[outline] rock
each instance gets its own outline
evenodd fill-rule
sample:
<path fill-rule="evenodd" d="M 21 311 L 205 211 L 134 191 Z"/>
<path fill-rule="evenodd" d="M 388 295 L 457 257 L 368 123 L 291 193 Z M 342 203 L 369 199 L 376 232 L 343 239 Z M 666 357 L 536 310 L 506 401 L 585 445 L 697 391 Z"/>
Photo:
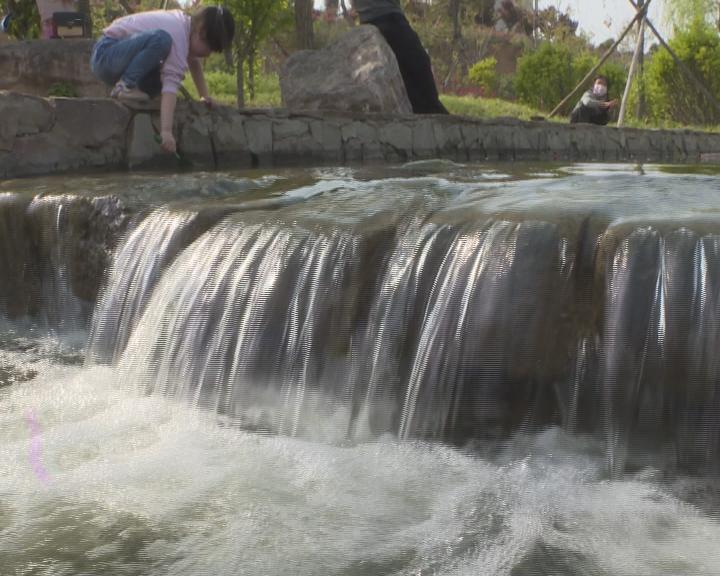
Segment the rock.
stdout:
<path fill-rule="evenodd" d="M 41 305 L 43 313 L 52 326 L 86 326 L 98 295 L 103 278 L 111 260 L 112 252 L 128 225 L 131 213 L 117 196 L 102 196 L 94 197 L 62 194 L 35 196 L 25 212 L 26 226 L 32 242 L 33 262 L 39 263 L 39 274 L 42 281 Z"/>
<path fill-rule="evenodd" d="M 331 110 L 349 112 L 402 114 L 411 114 L 412 110 L 394 54 L 375 26 L 366 25 L 353 29 L 332 44 L 321 50 L 307 50 L 296 53 L 287 60 L 281 72 L 280 81 L 283 103 L 289 110 Z"/>
<path fill-rule="evenodd" d="M 30 200 L 14 193 L 0 193 L 0 315 L 13 319 L 21 317 L 30 313 L 30 306 L 39 291 L 39 279 L 36 273 L 37 266 L 30 256 L 30 244 L 24 215 Z"/>
<path fill-rule="evenodd" d="M 91 73 L 90 58 L 94 39 L 74 39 L 72 40 L 41 40 L 18 42 L 0 43 L 0 68 L 3 72 L 0 76 L 0 90 L 9 90 L 43 96 L 53 95 L 60 96 L 83 96 L 98 97 L 107 95 L 109 89 Z"/>
<path fill-rule="evenodd" d="M 11 150 L 14 139 L 18 136 L 27 136 L 46 132 L 51 129 L 55 121 L 53 108 L 48 100 L 28 95 L 0 91 L 0 149 Z"/>
<path fill-rule="evenodd" d="M 18 167 L 23 166 L 22 174 L 29 175 L 93 166 L 118 166 L 125 158 L 127 128 L 130 120 L 130 111 L 120 103 L 109 99 L 47 99 L 29 95 L 0 91 L 0 177 L 10 177 L 18 174 Z"/>
<path fill-rule="evenodd" d="M 76 145 L 92 149 L 98 149 L 113 142 L 119 147 L 124 145 L 127 130 L 130 120 L 130 115 L 126 106 L 115 100 L 101 99 L 54 98 L 49 100 L 55 111 L 56 123 L 54 127 L 55 131 L 64 133 L 70 142 Z"/>

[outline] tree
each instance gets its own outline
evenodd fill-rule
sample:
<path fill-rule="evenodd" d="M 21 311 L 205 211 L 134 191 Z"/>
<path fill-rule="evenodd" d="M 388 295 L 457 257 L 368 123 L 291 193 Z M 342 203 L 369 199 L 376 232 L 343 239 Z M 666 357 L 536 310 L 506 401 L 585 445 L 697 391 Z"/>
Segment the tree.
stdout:
<path fill-rule="evenodd" d="M 11 16 L 9 29 L 8 31 L 10 36 L 22 40 L 38 38 L 40 34 L 40 18 L 36 3 L 35 1 L 19 0 L 7 0 L 7 11 Z"/>
<path fill-rule="evenodd" d="M 720 0 L 665 0 L 663 7 L 663 14 L 668 24 L 672 26 L 675 32 L 687 29 L 695 23 L 700 22 L 713 23 L 716 27 L 720 27 Z"/>
<path fill-rule="evenodd" d="M 448 8 L 449 15 L 453 26 L 453 36 L 452 41 L 455 46 L 460 41 L 462 37 L 460 17 L 461 0 L 450 0 Z"/>
<path fill-rule="evenodd" d="M 313 0 L 295 0 L 294 5 L 295 22 L 297 47 L 301 49 L 312 49 L 314 44 L 313 21 Z"/>
<path fill-rule="evenodd" d="M 262 43 L 276 30 L 289 22 L 290 18 L 290 8 L 287 0 L 227 0 L 227 6 L 235 18 L 236 30 L 234 41 L 233 57 L 235 61 L 237 77 L 237 103 L 240 108 L 244 107 L 244 88 L 245 72 L 247 69 L 248 89 L 251 99 L 255 94 L 255 74 L 257 63 L 257 57 Z"/>
<path fill-rule="evenodd" d="M 576 36 L 579 23 L 571 18 L 568 14 L 560 11 L 556 8 L 552 6 L 539 11 L 536 20 L 536 25 L 543 39 L 553 41 L 557 40 L 562 41 L 567 40 L 568 38 Z"/>
<path fill-rule="evenodd" d="M 646 68 L 649 110 L 651 117 L 657 120 L 671 120 L 684 124 L 717 125 L 720 121 L 720 115 L 708 97 L 692 83 L 666 50 L 660 49 L 653 56 Z M 705 85 L 716 99 L 720 97 L 720 79 L 717 74 L 720 64 L 720 35 L 707 24 L 697 20 L 693 25 L 675 35 L 669 44 L 678 57 Z"/>

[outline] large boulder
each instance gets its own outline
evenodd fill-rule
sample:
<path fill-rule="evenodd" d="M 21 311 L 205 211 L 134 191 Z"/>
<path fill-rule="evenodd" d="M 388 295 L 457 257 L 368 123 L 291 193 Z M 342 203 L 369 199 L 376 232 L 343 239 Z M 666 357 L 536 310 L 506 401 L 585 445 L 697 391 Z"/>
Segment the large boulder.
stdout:
<path fill-rule="evenodd" d="M 321 50 L 307 50 L 296 53 L 287 60 L 280 75 L 280 81 L 283 103 L 289 110 L 332 110 L 346 112 L 402 114 L 411 114 L 412 110 L 398 66 L 396 59 L 391 49 L 375 26 L 365 25 L 353 29 L 332 44 Z"/>
<path fill-rule="evenodd" d="M 108 95 L 109 89 L 94 76 L 90 68 L 90 58 L 94 39 L 76 39 L 66 40 L 54 39 L 17 42 L 0 43 L 0 90 L 8 90 L 42 96 L 54 95 L 65 96 L 101 97 Z"/>

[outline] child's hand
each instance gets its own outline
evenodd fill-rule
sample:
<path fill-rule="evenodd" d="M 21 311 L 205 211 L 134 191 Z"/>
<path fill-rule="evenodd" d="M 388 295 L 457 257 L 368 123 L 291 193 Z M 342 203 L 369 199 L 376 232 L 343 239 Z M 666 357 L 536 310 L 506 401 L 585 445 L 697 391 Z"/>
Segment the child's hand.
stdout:
<path fill-rule="evenodd" d="M 209 96 L 205 97 L 201 97 L 201 101 L 206 104 L 209 108 L 213 109 L 218 107 L 219 106 L 218 102 Z"/>
<path fill-rule="evenodd" d="M 170 153 L 176 153 L 176 142 L 174 137 L 171 131 L 162 131 L 161 134 L 161 147 L 163 151 Z"/>

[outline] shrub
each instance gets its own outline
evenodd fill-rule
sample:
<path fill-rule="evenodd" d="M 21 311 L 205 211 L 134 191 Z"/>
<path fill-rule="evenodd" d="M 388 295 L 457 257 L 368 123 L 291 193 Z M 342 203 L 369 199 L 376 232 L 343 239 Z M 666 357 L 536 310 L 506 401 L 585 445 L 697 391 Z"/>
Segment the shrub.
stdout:
<path fill-rule="evenodd" d="M 517 99 L 517 94 L 515 88 L 515 75 L 502 75 L 497 78 L 496 96 L 504 100 L 513 101 Z"/>
<path fill-rule="evenodd" d="M 548 110 L 560 101 L 573 87 L 573 73 L 572 62 L 573 58 L 570 49 L 560 44 L 544 43 L 536 50 L 521 57 L 518 61 L 515 83 L 516 91 L 520 100 L 525 103 L 542 110 Z"/>
<path fill-rule="evenodd" d="M 11 15 L 8 33 L 12 37 L 21 40 L 25 40 L 39 38 L 41 27 L 39 12 L 35 1 L 17 1 L 7 0 L 7 5 L 8 11 Z"/>
<path fill-rule="evenodd" d="M 684 124 L 694 124 L 707 125 L 720 123 L 720 114 L 709 100 L 680 69 L 667 51 L 661 49 L 655 53 L 646 67 L 645 85 L 647 90 L 648 113 L 653 121 L 665 121 L 670 120 Z M 720 68 L 720 37 L 715 30 L 701 22 L 696 22 L 693 26 L 679 33 L 670 41 L 670 45 L 678 56 L 704 83 L 715 97 L 720 99 L 720 79 L 717 72 Z"/>
<path fill-rule="evenodd" d="M 565 44 L 557 43 L 543 43 L 536 51 L 526 54 L 519 59 L 515 82 L 515 87 L 518 97 L 522 102 L 542 110 L 549 110 L 553 108 L 567 96 L 599 60 L 595 54 L 585 51 L 578 53 Z M 607 76 L 610 84 L 610 97 L 618 97 L 622 95 L 626 79 L 626 72 L 622 65 L 612 61 L 605 64 L 598 73 Z M 570 102 L 565 112 L 569 112 L 576 102 Z"/>
<path fill-rule="evenodd" d="M 470 68 L 468 72 L 468 77 L 471 82 L 483 89 L 483 93 L 488 96 L 495 93 L 497 89 L 498 80 L 496 68 L 497 66 L 497 59 L 494 57 L 488 57 L 479 61 Z"/>

